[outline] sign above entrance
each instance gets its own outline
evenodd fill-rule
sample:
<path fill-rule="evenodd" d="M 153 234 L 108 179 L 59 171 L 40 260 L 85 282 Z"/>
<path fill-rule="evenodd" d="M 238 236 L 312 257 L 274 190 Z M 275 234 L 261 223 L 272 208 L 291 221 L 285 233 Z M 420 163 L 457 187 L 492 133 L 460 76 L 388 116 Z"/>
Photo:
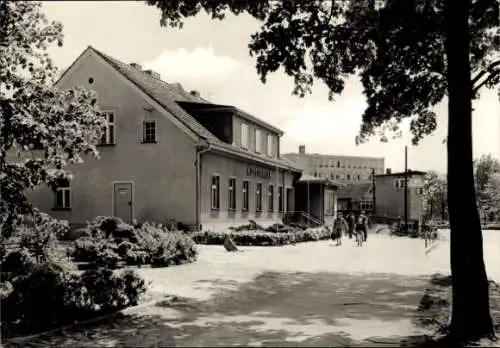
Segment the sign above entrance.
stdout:
<path fill-rule="evenodd" d="M 263 179 L 271 179 L 271 172 L 270 170 L 251 167 L 250 167 L 251 166 L 247 167 L 247 176 L 250 176 Z"/>

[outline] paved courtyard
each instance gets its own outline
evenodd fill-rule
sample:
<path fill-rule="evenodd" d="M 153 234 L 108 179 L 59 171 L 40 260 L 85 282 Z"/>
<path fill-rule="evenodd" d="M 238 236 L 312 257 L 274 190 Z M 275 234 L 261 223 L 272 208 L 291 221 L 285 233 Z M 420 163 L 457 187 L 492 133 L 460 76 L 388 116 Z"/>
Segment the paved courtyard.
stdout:
<path fill-rule="evenodd" d="M 274 248 L 268 247 L 248 247 L 237 253 L 228 253 L 220 246 L 200 246 L 200 257 L 197 263 L 164 269 L 142 269 L 138 271 L 151 282 L 150 290 L 156 294 L 178 296 L 150 306 L 129 311 L 129 315 L 85 328 L 66 332 L 59 336 L 42 337 L 18 344 L 23 347 L 126 346 L 158 347 L 163 346 L 392 346 L 411 345 L 422 340 L 425 335 L 414 323 L 417 308 L 430 274 L 438 272 L 449 273 L 449 246 L 446 235 L 429 253 L 425 253 L 424 241 L 370 234 L 367 244 L 361 248 L 356 248 L 348 238 L 341 247 L 335 247 L 331 241 L 326 241 Z M 500 231 L 485 232 L 485 260 L 489 276 L 500 282 Z"/>

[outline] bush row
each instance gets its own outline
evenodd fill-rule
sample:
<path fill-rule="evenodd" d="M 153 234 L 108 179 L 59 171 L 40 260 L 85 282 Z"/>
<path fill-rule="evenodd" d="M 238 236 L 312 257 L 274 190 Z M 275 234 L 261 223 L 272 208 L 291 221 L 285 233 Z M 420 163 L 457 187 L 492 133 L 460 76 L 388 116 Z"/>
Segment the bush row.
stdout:
<path fill-rule="evenodd" d="M 245 231 L 225 233 L 208 231 L 200 232 L 195 232 L 191 235 L 194 241 L 199 244 L 213 244 L 220 245 L 224 243 L 225 238 L 229 235 L 236 245 L 245 246 L 278 246 L 303 242 L 316 241 L 330 238 L 331 232 L 324 228 L 314 228 L 316 229 L 299 230 L 292 232 L 288 232 L 284 233 L 280 232 L 263 232 Z"/>
<path fill-rule="evenodd" d="M 170 232 L 165 228 L 146 223 L 137 228 L 127 224 L 116 218 L 100 217 L 89 223 L 87 230 L 89 235 L 78 238 L 68 252 L 75 262 L 85 262 L 95 266 L 105 266 L 114 268 L 122 264 L 133 265 L 139 265 L 150 264 L 154 266 L 165 267 L 172 265 L 177 265 L 194 261 L 198 255 L 195 244 L 191 237 L 181 232 Z"/>
<path fill-rule="evenodd" d="M 130 269 L 119 274 L 113 274 L 112 270 L 105 268 L 85 271 L 81 274 L 75 274 L 67 270 L 56 261 L 52 260 L 38 262 L 26 248 L 9 252 L 1 262 L 1 279 L 0 294 L 2 313 L 2 336 L 7 337 L 15 335 L 33 333 L 65 325 L 82 320 L 113 312 L 138 303 L 139 299 L 146 291 L 145 281 Z"/>

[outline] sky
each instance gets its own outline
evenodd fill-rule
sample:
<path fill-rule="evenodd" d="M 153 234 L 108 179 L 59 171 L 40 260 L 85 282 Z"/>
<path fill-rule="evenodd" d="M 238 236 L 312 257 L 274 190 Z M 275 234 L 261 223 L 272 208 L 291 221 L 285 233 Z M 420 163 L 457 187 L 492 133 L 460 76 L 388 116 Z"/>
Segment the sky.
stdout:
<path fill-rule="evenodd" d="M 408 166 L 414 170 L 436 170 L 445 174 L 447 165 L 446 146 L 443 142 L 447 132 L 447 106 L 445 101 L 437 105 L 438 127 L 436 131 L 422 140 L 418 146 L 412 146 L 407 123 L 402 126 L 403 134 L 401 138 L 382 143 L 375 137 L 367 143 L 356 146 L 355 140 L 366 104 L 361 85 L 356 77 L 347 81 L 345 91 L 332 102 L 328 101 L 326 87 L 319 82 L 314 86 L 312 95 L 301 98 L 292 95 L 293 79 L 280 72 L 272 73 L 265 84 L 261 83 L 255 68 L 255 59 L 249 56 L 248 45 L 251 35 L 258 31 L 261 23 L 247 16 L 228 16 L 224 21 L 212 20 L 203 13 L 186 21 L 182 29 L 162 28 L 159 23 L 160 11 L 141 2 L 102 2 L 98 1 L 86 2 L 55 1 L 43 3 L 43 10 L 49 19 L 63 23 L 65 40 L 63 47 L 50 47 L 49 52 L 58 67 L 63 70 L 70 65 L 86 47 L 90 45 L 115 58 L 127 63 L 136 62 L 161 74 L 161 78 L 169 83 L 178 82 L 188 91 L 195 90 L 211 102 L 236 106 L 283 130 L 285 134 L 281 139 L 281 153 L 297 152 L 300 144 L 306 145 L 306 152 L 339 155 L 385 157 L 385 167 L 396 171 L 404 169 L 404 147 L 408 145 Z M 479 100 L 474 102 L 473 133 L 475 158 L 488 153 L 500 159 L 500 104 L 496 91 L 484 89 Z"/>

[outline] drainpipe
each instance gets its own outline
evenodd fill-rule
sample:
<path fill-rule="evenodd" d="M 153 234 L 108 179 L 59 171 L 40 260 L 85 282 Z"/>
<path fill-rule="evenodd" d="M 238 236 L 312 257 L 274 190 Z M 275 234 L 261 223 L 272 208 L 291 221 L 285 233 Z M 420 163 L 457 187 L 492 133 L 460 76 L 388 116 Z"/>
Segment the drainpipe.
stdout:
<path fill-rule="evenodd" d="M 201 208 L 201 198 L 200 200 L 201 194 L 201 154 L 211 151 L 212 147 L 212 143 L 208 142 L 208 147 L 205 145 L 196 145 L 196 158 L 195 162 L 196 172 L 196 230 L 199 230 L 200 226 Z"/>

